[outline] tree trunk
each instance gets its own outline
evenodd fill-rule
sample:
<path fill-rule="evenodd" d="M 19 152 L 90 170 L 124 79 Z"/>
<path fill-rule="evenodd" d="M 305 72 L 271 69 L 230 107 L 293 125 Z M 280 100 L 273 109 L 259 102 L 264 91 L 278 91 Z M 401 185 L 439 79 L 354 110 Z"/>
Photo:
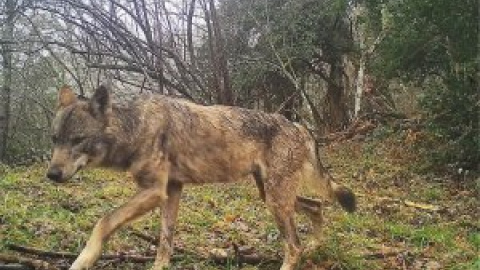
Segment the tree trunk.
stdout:
<path fill-rule="evenodd" d="M 163 36 L 161 10 L 159 0 L 155 0 L 154 3 L 155 16 L 154 14 L 155 22 L 154 20 L 155 26 L 155 39 L 158 44 L 157 55 L 154 60 L 156 62 L 154 63 L 159 80 L 158 81 L 159 93 L 165 94 L 164 83 L 163 79 L 164 77 L 163 63 L 164 59 L 163 60 L 161 48 L 163 47 Z"/>
<path fill-rule="evenodd" d="M 367 52 L 365 30 L 365 23 L 360 20 L 365 14 L 365 8 L 363 4 L 357 3 L 353 9 L 354 25 L 355 37 L 359 45 L 360 53 L 359 65 L 357 74 L 356 83 L 356 87 L 354 109 L 354 118 L 358 117 L 361 107 L 362 99 L 364 91 L 365 83 L 365 72 L 367 57 Z"/>
<path fill-rule="evenodd" d="M 361 110 L 361 106 L 362 98 L 364 92 L 365 72 L 366 60 L 363 52 L 361 52 L 361 54 L 359 66 L 356 81 L 355 103 L 354 106 L 354 117 L 357 118 Z"/>
<path fill-rule="evenodd" d="M 230 84 L 229 72 L 228 70 L 223 39 L 220 28 L 218 18 L 216 14 L 215 5 L 213 0 L 209 0 L 208 5 L 205 0 L 203 4 L 207 29 L 210 59 L 212 63 L 212 75 L 213 83 L 217 96 L 217 102 L 226 105 L 233 105 L 234 101 L 233 94 Z"/>
<path fill-rule="evenodd" d="M 219 19 L 217 15 L 214 0 L 210 0 L 210 7 L 211 19 L 213 27 L 213 31 L 214 35 L 217 52 L 217 69 L 218 75 L 220 79 L 220 85 L 222 93 L 223 100 L 221 102 L 226 105 L 234 105 L 234 100 L 233 93 L 231 87 L 228 66 L 225 49 L 224 41 L 223 37 L 219 23 Z"/>
<path fill-rule="evenodd" d="M 195 10 L 195 1 L 197 0 L 190 0 L 190 3 L 188 8 L 187 21 L 187 45 L 190 58 L 190 61 L 192 65 L 195 69 L 197 68 L 194 48 L 193 41 L 193 18 Z"/>
<path fill-rule="evenodd" d="M 334 132 L 338 131 L 342 129 L 347 125 L 348 121 L 343 85 L 342 80 L 343 73 L 342 69 L 337 62 L 337 63 L 332 64 L 330 73 L 329 77 L 331 82 L 328 83 L 326 96 L 325 97 L 325 105 L 323 114 L 328 124 L 327 128 L 328 132 Z"/>
<path fill-rule="evenodd" d="M 214 90 L 216 94 L 216 102 L 221 104 L 223 101 L 223 91 L 222 93 L 218 69 L 218 63 L 216 55 L 216 48 L 214 40 L 213 30 L 210 13 L 206 0 L 203 0 L 202 3 L 205 15 L 205 21 L 207 29 L 208 41 L 208 48 L 211 65 L 212 70 L 211 71 L 211 85 Z"/>
<path fill-rule="evenodd" d="M 5 4 L 6 14 L 7 15 L 3 30 L 2 39 L 6 41 L 2 46 L 2 54 L 3 62 L 2 60 L 3 70 L 3 86 L 0 95 L 1 99 L 0 100 L 0 162 L 5 162 L 7 155 L 6 155 L 8 140 L 10 117 L 10 102 L 11 96 L 12 74 L 12 53 L 11 42 L 13 42 L 13 34 L 15 15 L 15 10 L 16 0 L 6 0 Z"/>

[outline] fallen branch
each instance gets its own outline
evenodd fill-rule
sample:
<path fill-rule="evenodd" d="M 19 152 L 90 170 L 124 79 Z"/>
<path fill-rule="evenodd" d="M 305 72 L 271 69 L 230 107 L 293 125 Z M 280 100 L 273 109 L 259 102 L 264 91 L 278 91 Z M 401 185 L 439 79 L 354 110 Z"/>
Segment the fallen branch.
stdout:
<path fill-rule="evenodd" d="M 130 231 L 130 235 L 131 234 L 149 243 L 150 244 L 157 246 L 159 242 L 159 238 L 152 237 L 148 235 L 138 231 Z"/>
<path fill-rule="evenodd" d="M 231 256 L 227 254 L 205 254 L 189 252 L 188 253 L 184 250 L 180 250 L 176 249 L 176 251 L 180 251 L 183 253 L 172 257 L 172 261 L 179 261 L 183 259 L 187 256 L 193 256 L 203 260 L 208 260 L 218 264 L 224 264 L 228 262 L 234 261 L 240 264 L 244 263 L 253 265 L 268 262 L 273 262 L 278 261 L 279 258 L 267 257 L 256 254 L 236 254 L 236 256 Z M 72 261 L 77 258 L 79 254 L 67 252 L 61 252 L 47 251 L 34 248 L 11 244 L 6 246 L 11 250 L 27 254 L 43 257 L 61 259 Z M 155 261 L 155 256 L 128 255 L 126 254 L 109 254 L 107 255 L 103 255 L 98 259 L 103 260 L 114 260 L 118 262 L 143 263 Z M 36 268 L 34 269 L 53 270 L 57 268 Z M 142 235 L 139 232 L 137 236 Z M 155 239 L 153 238 L 149 240 Z"/>
<path fill-rule="evenodd" d="M 392 257 L 403 256 L 406 254 L 412 254 L 412 253 L 404 248 L 398 247 L 392 247 L 381 245 L 377 245 L 369 247 L 375 249 L 374 251 L 364 253 L 360 256 L 367 260 L 384 259 Z"/>
<path fill-rule="evenodd" d="M 34 248 L 10 244 L 6 247 L 15 251 L 28 254 L 35 255 L 40 257 L 44 257 L 62 259 L 73 260 L 77 258 L 79 254 L 66 252 L 61 252 L 47 251 Z M 129 255 L 127 254 L 107 254 L 100 257 L 101 260 L 113 260 L 126 261 L 136 263 L 142 263 L 154 261 L 156 257 L 152 256 Z"/>
<path fill-rule="evenodd" d="M 142 232 L 136 231 L 130 231 L 130 234 L 137 237 L 142 240 L 143 240 L 152 245 L 157 246 L 158 246 L 159 242 L 160 242 L 159 238 L 153 237 L 146 234 Z M 178 247 L 174 247 L 174 251 L 178 253 L 184 253 L 184 254 L 188 253 L 193 256 L 199 257 L 198 254 L 192 253 L 194 252 L 189 252 L 186 250 L 182 248 Z"/>
<path fill-rule="evenodd" d="M 246 253 L 236 245 L 234 245 L 234 254 L 229 255 L 227 252 L 217 253 L 219 252 L 209 252 L 209 254 L 203 254 L 200 252 L 195 253 L 195 252 L 188 251 L 182 248 L 175 247 L 175 252 L 199 258 L 199 259 L 208 260 L 212 261 L 217 264 L 224 264 L 228 262 L 235 262 L 240 265 L 243 264 L 247 264 L 254 265 L 262 263 L 270 262 L 274 262 L 279 260 L 278 258 L 268 257 L 262 256 L 258 254 L 250 253 Z M 155 246 L 159 244 L 159 239 L 148 235 L 138 231 L 131 231 L 130 233 L 135 236 Z"/>
<path fill-rule="evenodd" d="M 0 263 L 0 270 L 34 270 L 31 267 L 20 264 L 9 264 L 5 265 Z"/>
<path fill-rule="evenodd" d="M 226 256 L 222 255 L 222 256 L 217 255 L 213 256 L 211 253 L 206 259 L 210 260 L 217 264 L 225 264 L 229 262 L 234 262 L 239 265 L 246 264 L 253 265 L 257 265 L 261 263 L 268 263 L 277 262 L 280 260 L 277 258 L 267 257 L 257 254 L 237 254 L 234 256 Z"/>
<path fill-rule="evenodd" d="M 372 121 L 368 121 L 358 120 L 353 123 L 345 130 L 334 133 L 329 134 L 325 136 L 318 138 L 317 142 L 321 142 L 327 144 L 333 143 L 337 143 L 351 139 L 357 135 L 366 135 L 378 126 Z"/>
<path fill-rule="evenodd" d="M 16 256 L 10 255 L 0 254 L 0 262 L 8 264 L 4 266 L 0 264 L 0 269 L 12 269 L 21 270 L 58 270 L 58 267 L 53 266 L 46 262 L 38 259 L 34 259 Z M 12 264 L 14 265 L 7 265 Z"/>
<path fill-rule="evenodd" d="M 390 252 L 379 252 L 366 254 L 362 257 L 367 260 L 384 259 L 389 257 L 393 257 L 397 256 L 403 252 L 404 251 L 392 251 Z"/>

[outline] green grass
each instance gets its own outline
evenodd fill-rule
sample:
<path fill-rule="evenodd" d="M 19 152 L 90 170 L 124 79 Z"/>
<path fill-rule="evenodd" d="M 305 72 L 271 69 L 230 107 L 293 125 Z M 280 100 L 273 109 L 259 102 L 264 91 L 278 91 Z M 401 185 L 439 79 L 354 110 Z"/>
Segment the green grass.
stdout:
<path fill-rule="evenodd" d="M 413 246 L 420 250 L 432 246 L 446 250 L 455 247 L 455 239 L 457 235 L 455 231 L 456 228 L 451 228 L 435 225 L 429 225 L 416 228 L 417 227 L 396 223 L 390 223 L 386 225 L 386 233 L 391 236 L 391 240 L 396 241 L 404 241 L 405 244 Z"/>
<path fill-rule="evenodd" d="M 436 187 L 432 185 L 429 189 L 425 190 L 423 196 L 428 202 L 432 202 L 440 200 L 445 194 L 444 193 L 442 189 L 438 187 Z"/>
<path fill-rule="evenodd" d="M 429 176 L 420 175 L 410 170 L 412 166 L 410 153 L 395 148 L 395 144 L 385 140 L 383 144 L 373 143 L 368 144 L 348 143 L 326 149 L 325 158 L 332 167 L 332 173 L 342 182 L 353 188 L 358 195 L 359 208 L 356 214 L 347 214 L 341 211 L 337 205 L 329 205 L 325 211 L 326 222 L 320 248 L 307 250 L 298 269 L 403 269 L 404 264 L 410 267 L 431 261 L 437 262 L 445 269 L 479 269 L 480 226 L 475 209 L 479 209 L 479 203 L 468 189 L 458 191 L 448 180 L 431 182 Z M 125 174 L 99 170 L 83 172 L 74 180 L 63 185 L 52 184 L 44 178 L 45 167 L 38 165 L 30 167 L 8 168 L 4 166 L 0 167 L 0 253 L 17 254 L 8 249 L 8 244 L 23 245 L 48 250 L 79 252 L 85 243 L 96 221 L 102 216 L 125 202 L 135 191 L 135 186 Z M 175 260 L 174 269 L 258 269 L 265 270 L 278 269 L 280 262 L 256 265 L 245 265 L 239 268 L 231 261 L 221 266 L 188 253 L 205 254 L 214 249 L 223 249 L 231 253 L 233 244 L 250 247 L 263 256 L 276 257 L 283 252 L 271 214 L 259 199 L 258 191 L 252 182 L 232 185 L 187 186 L 183 195 L 175 238 L 176 245 L 188 252 Z M 160 229 L 160 211 L 154 211 L 120 230 L 111 238 L 105 248 L 105 253 L 124 253 L 144 254 L 153 252 L 152 245 L 130 234 L 132 230 L 141 231 L 154 237 Z M 300 239 L 305 243 L 312 242 L 311 226 L 305 217 L 299 215 Z M 438 205 L 447 210 L 434 212 L 406 206 L 404 200 Z M 101 263 L 94 269 L 146 269 L 146 266 L 124 263 L 106 265 Z M 393 252 L 392 256 L 381 256 L 386 252 Z M 364 176 L 361 180 L 358 176 L 360 169 Z"/>

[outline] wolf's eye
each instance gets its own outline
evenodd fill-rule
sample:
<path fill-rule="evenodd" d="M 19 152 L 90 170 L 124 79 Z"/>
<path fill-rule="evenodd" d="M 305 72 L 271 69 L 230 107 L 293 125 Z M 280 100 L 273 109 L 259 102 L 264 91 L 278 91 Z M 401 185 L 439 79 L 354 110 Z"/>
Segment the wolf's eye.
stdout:
<path fill-rule="evenodd" d="M 82 143 L 84 140 L 85 142 L 86 137 L 77 137 L 72 139 L 72 144 L 74 145 L 78 145 Z"/>

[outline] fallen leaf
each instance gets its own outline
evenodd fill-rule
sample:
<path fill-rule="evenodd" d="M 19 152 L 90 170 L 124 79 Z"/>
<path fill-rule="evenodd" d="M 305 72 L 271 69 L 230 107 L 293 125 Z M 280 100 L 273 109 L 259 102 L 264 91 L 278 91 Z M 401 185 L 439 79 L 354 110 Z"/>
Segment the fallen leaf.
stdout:
<path fill-rule="evenodd" d="M 237 215 L 227 214 L 226 216 L 225 214 L 224 221 L 224 222 L 229 223 L 233 222 L 237 217 Z"/>

